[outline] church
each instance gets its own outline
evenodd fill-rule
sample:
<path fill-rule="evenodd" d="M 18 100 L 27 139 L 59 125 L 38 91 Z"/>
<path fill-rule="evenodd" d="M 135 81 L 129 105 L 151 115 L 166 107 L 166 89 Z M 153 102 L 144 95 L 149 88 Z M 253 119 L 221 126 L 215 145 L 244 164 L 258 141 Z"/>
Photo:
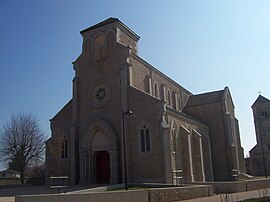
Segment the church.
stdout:
<path fill-rule="evenodd" d="M 228 181 L 233 180 L 233 169 L 240 173 L 245 173 L 245 167 L 243 151 L 240 140 L 238 121 L 235 117 L 234 106 L 231 94 L 228 87 L 217 91 L 199 94 L 193 94 L 147 62 L 138 55 L 138 46 L 139 36 L 117 18 L 109 18 L 101 22 L 81 31 L 82 39 L 82 51 L 78 58 L 72 63 L 75 74 L 73 80 L 73 95 L 69 102 L 50 120 L 51 136 L 46 143 L 46 175 L 47 179 L 51 176 L 69 176 L 70 184 L 108 184 L 123 183 L 126 174 L 128 182 L 137 182 L 172 183 L 174 179 L 174 170 L 182 170 L 181 175 L 184 183 L 211 181 Z"/>
<path fill-rule="evenodd" d="M 256 140 L 257 144 L 250 150 L 250 160 L 251 174 L 255 176 L 269 176 L 270 174 L 270 116 L 270 100 L 265 97 L 261 95 L 259 95 L 257 99 L 255 101 L 252 106 L 254 122 L 256 134 Z"/>

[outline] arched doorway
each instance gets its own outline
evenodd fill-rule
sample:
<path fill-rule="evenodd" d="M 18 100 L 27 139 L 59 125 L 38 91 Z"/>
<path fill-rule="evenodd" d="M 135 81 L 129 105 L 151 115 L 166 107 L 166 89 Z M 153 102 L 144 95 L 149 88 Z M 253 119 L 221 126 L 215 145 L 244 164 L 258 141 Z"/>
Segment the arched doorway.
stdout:
<path fill-rule="evenodd" d="M 97 183 L 100 184 L 106 184 L 110 182 L 110 156 L 108 152 L 106 151 L 98 151 L 96 155 L 96 171 Z"/>
<path fill-rule="evenodd" d="M 119 182 L 119 165 L 119 155 L 118 136 L 115 131 L 114 127 L 108 122 L 103 120 L 97 120 L 91 123 L 81 139 L 80 140 L 80 183 L 87 183 L 91 184 L 102 183 L 107 183 L 114 184 Z"/>

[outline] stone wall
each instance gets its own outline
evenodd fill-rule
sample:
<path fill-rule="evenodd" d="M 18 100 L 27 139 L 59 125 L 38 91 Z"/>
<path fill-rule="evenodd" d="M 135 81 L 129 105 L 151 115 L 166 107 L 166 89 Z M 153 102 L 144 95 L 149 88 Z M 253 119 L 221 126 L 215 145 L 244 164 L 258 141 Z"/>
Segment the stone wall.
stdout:
<path fill-rule="evenodd" d="M 43 195 L 21 196 L 16 196 L 15 199 L 16 202 L 49 202 L 47 201 L 54 202 L 72 202 L 76 201 L 85 202 L 107 201 L 114 202 L 127 202 L 125 201 L 134 202 L 148 202 L 148 195 L 147 191 L 134 191 L 130 192 L 113 192 L 99 193 L 77 194 L 61 194 Z"/>
<path fill-rule="evenodd" d="M 132 54 L 130 60 L 132 65 L 131 70 L 132 72 L 130 80 L 131 80 L 130 84 L 136 88 L 137 88 L 168 103 L 172 107 L 176 110 L 180 110 L 181 111 L 191 93 L 171 79 L 159 71 L 139 57 L 139 56 Z M 155 93 L 155 84 L 157 88 L 157 96 Z"/>
<path fill-rule="evenodd" d="M 213 191 L 212 186 L 202 186 L 204 185 L 199 186 L 180 187 L 158 188 L 146 190 L 123 191 L 105 192 L 96 193 L 74 194 L 62 194 L 40 195 L 16 196 L 15 201 L 18 202 L 48 202 L 46 201 L 55 202 L 74 202 L 72 201 L 89 202 L 101 201 L 105 202 L 107 201 L 114 202 L 127 202 L 125 201 L 134 202 L 159 202 L 176 201 L 204 197 L 213 196 Z"/>
<path fill-rule="evenodd" d="M 173 188 L 173 187 L 168 188 L 152 189 L 148 191 L 149 197 L 149 202 L 161 202 L 174 201 L 185 200 L 194 198 L 198 198 L 212 196 L 213 194 L 213 190 L 211 186 L 196 186 L 192 187 L 177 187 Z"/>
<path fill-rule="evenodd" d="M 162 143 L 162 131 L 160 131 L 160 124 L 162 121 L 162 116 L 159 111 L 163 109 L 159 109 L 161 101 L 137 89 L 130 87 L 129 90 L 129 110 L 132 110 L 132 115 L 126 117 L 126 127 L 127 131 L 126 134 L 127 138 L 128 166 L 128 175 L 130 180 L 136 182 L 164 182 L 163 176 L 164 168 L 163 156 Z M 144 127 L 149 130 L 150 138 L 150 151 L 143 152 L 141 146 L 140 132 Z M 147 102 L 143 101 L 147 100 Z"/>
<path fill-rule="evenodd" d="M 213 182 L 197 183 L 195 184 L 212 185 L 213 187 L 213 192 L 217 194 L 224 193 L 234 193 L 239 192 L 250 191 L 254 190 L 270 188 L 270 179 L 258 179 L 256 180 L 239 181 L 233 182 Z"/>

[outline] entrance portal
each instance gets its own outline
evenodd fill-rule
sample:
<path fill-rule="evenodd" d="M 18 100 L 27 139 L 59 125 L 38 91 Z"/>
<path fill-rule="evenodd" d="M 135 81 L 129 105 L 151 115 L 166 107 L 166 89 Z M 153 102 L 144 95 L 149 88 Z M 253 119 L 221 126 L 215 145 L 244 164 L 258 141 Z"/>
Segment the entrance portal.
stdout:
<path fill-rule="evenodd" d="M 96 155 L 96 160 L 97 182 L 99 184 L 106 184 L 110 182 L 110 156 L 108 152 L 106 151 L 98 151 Z"/>

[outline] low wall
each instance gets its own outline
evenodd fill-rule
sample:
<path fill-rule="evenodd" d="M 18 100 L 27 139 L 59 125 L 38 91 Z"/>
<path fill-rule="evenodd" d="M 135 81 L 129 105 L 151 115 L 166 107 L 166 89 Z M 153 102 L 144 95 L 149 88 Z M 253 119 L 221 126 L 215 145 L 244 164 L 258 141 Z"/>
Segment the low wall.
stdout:
<path fill-rule="evenodd" d="M 198 186 L 179 187 L 163 188 L 152 189 L 148 190 L 149 202 L 161 202 L 174 201 L 185 200 L 194 198 L 198 198 L 212 196 L 213 194 L 213 190 L 212 186 L 200 186 L 196 185 Z"/>
<path fill-rule="evenodd" d="M 150 189 L 140 190 L 120 191 L 106 192 L 93 192 L 83 193 L 72 193 L 62 194 L 40 195 L 16 196 L 15 199 L 16 202 L 68 202 L 80 201 L 81 202 L 93 202 L 100 201 L 104 202 L 108 201 L 113 202 L 139 202 L 137 201 L 144 202 L 155 202 L 176 201 L 195 198 L 211 196 L 213 195 L 213 190 L 212 186 L 204 185 L 192 185 L 194 186 L 180 187 L 153 188 Z"/>
<path fill-rule="evenodd" d="M 20 178 L 1 178 L 0 181 L 0 185 L 16 185 L 21 184 Z"/>
<path fill-rule="evenodd" d="M 270 188 L 270 179 L 259 179 L 255 180 L 251 180 L 247 181 L 246 186 L 247 191 L 251 190 L 262 189 L 266 188 Z"/>
<path fill-rule="evenodd" d="M 212 182 L 196 183 L 194 184 L 212 185 L 214 193 L 218 194 L 223 193 L 232 193 L 248 191 L 256 190 L 261 189 L 270 188 L 270 179 L 255 179 L 251 180 L 243 181 L 225 182 Z"/>
<path fill-rule="evenodd" d="M 16 196 L 15 199 L 16 202 L 69 202 L 73 202 L 77 201 L 84 202 L 94 202 L 99 201 L 106 202 L 104 201 L 117 202 L 139 202 L 137 201 L 144 202 L 148 202 L 148 192 L 145 190 L 140 191 L 118 192 L 117 191 L 113 192 L 88 193 L 84 194 L 62 194 L 42 195 Z"/>

